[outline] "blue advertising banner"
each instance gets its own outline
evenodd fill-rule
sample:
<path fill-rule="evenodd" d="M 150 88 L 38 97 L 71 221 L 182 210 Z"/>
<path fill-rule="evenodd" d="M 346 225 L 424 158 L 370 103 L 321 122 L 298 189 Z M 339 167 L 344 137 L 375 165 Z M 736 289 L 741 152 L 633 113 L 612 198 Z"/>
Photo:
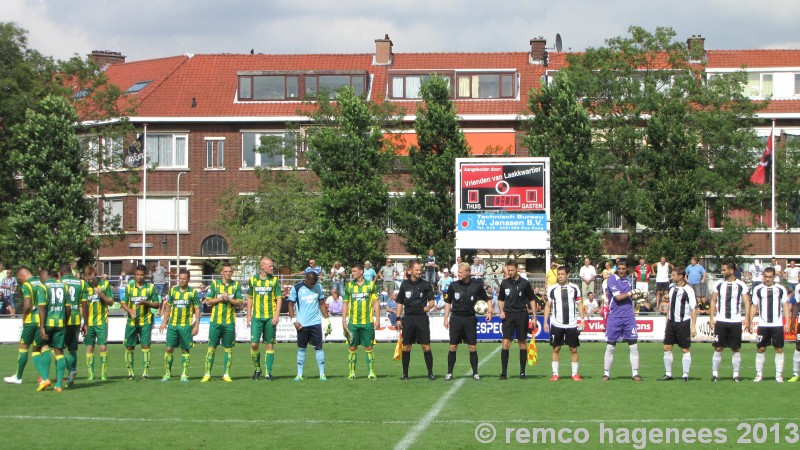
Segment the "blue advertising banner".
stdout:
<path fill-rule="evenodd" d="M 485 317 L 479 315 L 477 326 L 477 336 L 478 340 L 486 340 L 495 341 L 502 340 L 502 323 L 499 316 L 493 316 L 491 322 L 486 322 Z M 543 328 L 543 316 L 539 315 L 537 318 L 537 325 L 535 337 L 536 341 L 549 341 L 550 337 L 549 333 L 546 333 Z M 530 317 L 529 320 L 529 329 L 527 338 L 529 341 L 531 337 L 530 330 Z"/>

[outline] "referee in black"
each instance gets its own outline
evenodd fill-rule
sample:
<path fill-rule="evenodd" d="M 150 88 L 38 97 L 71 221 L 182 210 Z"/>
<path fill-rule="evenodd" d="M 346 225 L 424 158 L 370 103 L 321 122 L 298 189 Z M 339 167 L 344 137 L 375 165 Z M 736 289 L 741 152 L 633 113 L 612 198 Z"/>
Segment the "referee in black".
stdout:
<path fill-rule="evenodd" d="M 397 327 L 402 330 L 402 358 L 403 374 L 400 380 L 408 380 L 408 371 L 412 344 L 420 344 L 422 348 L 430 380 L 435 380 L 433 373 L 433 359 L 430 346 L 430 324 L 428 312 L 434 309 L 435 303 L 433 286 L 427 281 L 421 278 L 422 272 L 422 264 L 416 260 L 409 264 L 409 270 L 410 276 L 402 282 L 396 298 L 397 308 Z M 404 308 L 406 314 L 403 318 Z"/>
<path fill-rule="evenodd" d="M 477 319 L 474 307 L 479 300 L 487 301 L 488 297 L 481 280 L 470 278 L 471 269 L 469 263 L 463 262 L 458 267 L 458 280 L 450 283 L 445 297 L 444 322 L 444 327 L 449 330 L 449 341 L 448 368 L 445 380 L 452 380 L 452 373 L 455 365 L 458 345 L 463 341 L 467 344 L 469 350 L 470 364 L 472 368 L 474 380 L 481 380 L 478 371 L 478 357 L 476 349 L 477 337 Z M 486 314 L 487 323 L 491 321 L 492 312 L 491 303 Z"/>
<path fill-rule="evenodd" d="M 534 329 L 536 322 L 536 307 L 534 294 L 530 284 L 527 279 L 521 277 L 517 271 L 518 267 L 517 262 L 510 259 L 506 264 L 506 273 L 508 277 L 501 282 L 498 297 L 498 302 L 502 324 L 502 331 L 503 335 L 501 357 L 502 371 L 499 379 L 504 381 L 507 377 L 507 369 L 509 358 L 509 346 L 515 335 L 519 345 L 520 379 L 526 379 L 527 349 L 527 333 L 529 317 L 529 308 L 533 315 Z"/>

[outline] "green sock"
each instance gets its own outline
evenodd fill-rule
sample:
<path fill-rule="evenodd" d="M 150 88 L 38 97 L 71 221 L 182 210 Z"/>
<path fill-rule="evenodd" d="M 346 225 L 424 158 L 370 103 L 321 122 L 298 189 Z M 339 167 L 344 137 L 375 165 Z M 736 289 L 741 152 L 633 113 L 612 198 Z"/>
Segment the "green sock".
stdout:
<path fill-rule="evenodd" d="M 230 373 L 230 369 L 232 362 L 232 355 L 233 349 L 231 348 L 226 348 L 225 350 L 224 361 L 225 371 L 224 373 L 229 375 Z"/>
<path fill-rule="evenodd" d="M 133 350 L 131 349 L 126 349 L 125 354 L 125 362 L 126 366 L 129 376 L 133 376 L 134 375 L 133 368 Z"/>
<path fill-rule="evenodd" d="M 18 360 L 18 366 L 16 375 L 17 379 L 22 379 L 23 373 L 26 365 L 28 361 L 28 349 L 19 349 Z"/>
<path fill-rule="evenodd" d="M 92 353 L 87 353 L 86 358 L 87 356 L 87 368 L 89 377 L 92 378 L 94 377 L 94 354 Z"/>
<path fill-rule="evenodd" d="M 208 351 L 207 352 L 205 364 L 205 374 L 208 375 L 210 374 L 213 367 L 215 355 L 215 347 L 209 347 Z"/>
<path fill-rule="evenodd" d="M 142 349 L 143 359 L 143 373 L 144 377 L 149 375 L 149 371 L 151 360 L 151 356 L 150 349 L 148 348 L 146 349 Z"/>
<path fill-rule="evenodd" d="M 374 367 L 373 369 L 374 361 L 374 350 L 370 350 L 366 351 L 366 360 L 369 373 L 372 374 L 374 373 Z"/>
<path fill-rule="evenodd" d="M 47 379 L 49 376 L 49 369 L 47 372 L 44 367 L 44 358 L 40 352 L 33 352 L 32 357 L 34 364 L 40 376 L 43 380 Z"/>
<path fill-rule="evenodd" d="M 56 355 L 56 382 L 55 387 L 60 388 L 62 387 L 62 380 L 66 367 L 66 363 L 64 355 Z"/>
<path fill-rule="evenodd" d="M 107 352 L 100 352 L 101 366 L 101 376 L 106 378 L 107 374 L 107 360 L 108 362 Z"/>
<path fill-rule="evenodd" d="M 65 356 L 66 358 L 67 368 L 70 372 L 72 371 L 76 371 L 77 369 L 77 351 L 68 351 L 66 355 Z"/>
<path fill-rule="evenodd" d="M 352 350 L 349 350 L 348 356 L 349 372 L 351 375 L 355 374 L 355 371 L 357 359 L 357 352 Z"/>
<path fill-rule="evenodd" d="M 256 371 L 260 371 L 260 354 L 259 350 L 255 350 L 251 349 L 251 357 L 254 367 Z"/>
<path fill-rule="evenodd" d="M 188 376 L 188 371 L 190 358 L 190 354 L 188 353 L 183 353 L 182 358 L 182 363 L 183 369 L 182 376 Z"/>
<path fill-rule="evenodd" d="M 42 358 L 42 364 L 44 370 L 45 368 L 45 372 L 49 377 L 49 371 L 51 366 L 52 358 L 52 353 L 50 349 L 46 349 L 48 350 L 42 350 L 41 354 Z"/>
<path fill-rule="evenodd" d="M 274 350 L 267 350 L 266 353 L 265 357 L 266 361 L 266 367 L 267 375 L 271 376 L 274 360 Z"/>
<path fill-rule="evenodd" d="M 165 372 L 167 375 L 171 375 L 171 371 L 173 363 L 173 354 L 171 353 L 165 353 L 164 360 L 165 358 Z"/>

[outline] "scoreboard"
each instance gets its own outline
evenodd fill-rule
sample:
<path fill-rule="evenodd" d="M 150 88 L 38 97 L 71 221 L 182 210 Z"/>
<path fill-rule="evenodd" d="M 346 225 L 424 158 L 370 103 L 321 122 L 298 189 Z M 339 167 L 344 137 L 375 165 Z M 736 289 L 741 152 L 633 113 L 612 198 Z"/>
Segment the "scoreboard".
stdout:
<path fill-rule="evenodd" d="M 461 208 L 462 212 L 471 211 L 545 211 L 544 180 L 545 166 L 544 162 L 536 163 L 531 162 L 523 163 L 510 162 L 510 157 L 508 162 L 497 164 L 479 162 L 462 164 L 460 169 L 461 173 L 460 187 L 461 193 Z"/>

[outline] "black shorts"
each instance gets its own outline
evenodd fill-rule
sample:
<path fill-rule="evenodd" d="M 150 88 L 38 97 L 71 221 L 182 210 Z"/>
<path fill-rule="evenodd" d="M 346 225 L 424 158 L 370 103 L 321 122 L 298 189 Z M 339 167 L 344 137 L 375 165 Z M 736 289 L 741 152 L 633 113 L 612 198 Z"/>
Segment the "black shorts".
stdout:
<path fill-rule="evenodd" d="M 686 321 L 678 322 L 670 321 L 667 326 L 665 331 L 665 335 L 663 343 L 665 345 L 673 345 L 677 344 L 681 349 L 689 349 L 691 346 L 691 320 L 684 320 Z"/>
<path fill-rule="evenodd" d="M 529 316 L 527 312 L 505 312 L 505 318 L 502 322 L 502 338 L 505 340 L 513 340 L 516 332 L 516 339 L 519 341 L 527 341 L 527 336 L 529 320 Z"/>
<path fill-rule="evenodd" d="M 784 347 L 784 330 L 782 326 L 759 326 L 757 332 L 757 339 L 756 348 L 763 348 L 769 346 L 773 346 L 775 349 Z"/>
<path fill-rule="evenodd" d="M 453 315 L 451 314 L 449 324 L 449 343 L 452 345 L 456 345 L 463 342 L 469 345 L 476 345 L 477 341 L 477 317 L 475 316 L 468 317 Z"/>
<path fill-rule="evenodd" d="M 715 323 L 714 338 L 712 345 L 716 348 L 729 348 L 734 351 L 741 349 L 742 335 L 742 324 L 739 322 L 726 322 L 718 321 Z"/>
<path fill-rule="evenodd" d="M 305 326 L 300 330 L 298 331 L 297 338 L 297 345 L 301 348 L 306 348 L 310 342 L 316 350 L 322 349 L 322 328 L 320 324 L 315 325 Z"/>
<path fill-rule="evenodd" d="M 417 344 L 426 345 L 430 344 L 430 324 L 428 315 L 408 315 L 403 318 L 402 323 L 403 345 L 408 345 Z"/>
<path fill-rule="evenodd" d="M 551 335 L 550 340 L 550 345 L 553 347 L 559 347 L 566 343 L 571 348 L 576 348 L 580 346 L 579 332 L 577 328 L 564 328 L 555 326 L 551 326 L 550 331 Z"/>
<path fill-rule="evenodd" d="M 656 292 L 658 292 L 667 291 L 669 288 L 670 282 L 668 281 L 666 282 L 656 282 Z"/>

